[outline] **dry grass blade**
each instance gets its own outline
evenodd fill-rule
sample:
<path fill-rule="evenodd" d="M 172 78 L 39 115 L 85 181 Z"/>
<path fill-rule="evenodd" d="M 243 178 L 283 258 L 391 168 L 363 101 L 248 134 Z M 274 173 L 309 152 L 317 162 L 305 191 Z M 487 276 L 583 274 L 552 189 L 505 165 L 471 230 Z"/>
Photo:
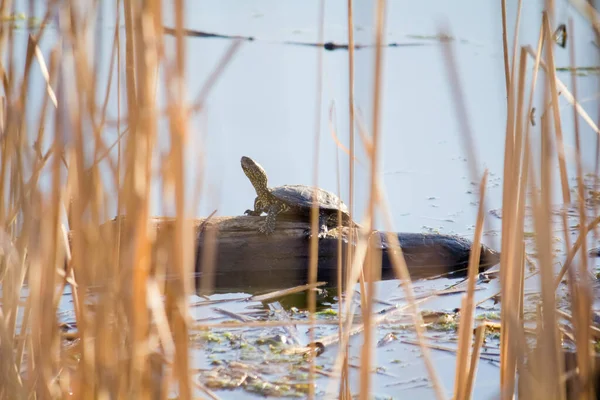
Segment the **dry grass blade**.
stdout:
<path fill-rule="evenodd" d="M 457 350 L 454 348 L 441 345 L 433 343 L 425 342 L 422 344 L 429 349 L 440 351 L 456 354 Z M 497 358 L 492 356 L 480 355 L 479 358 L 490 361 L 498 363 L 499 361 Z M 403 339 L 402 342 L 408 344 L 418 346 L 422 345 L 417 341 L 412 340 L 408 339 Z"/>
<path fill-rule="evenodd" d="M 294 321 L 260 321 L 248 322 L 247 324 L 233 321 L 228 321 L 212 323 L 204 322 L 196 324 L 190 327 L 190 330 L 196 331 L 214 328 L 262 328 L 275 327 L 292 326 L 296 325 L 301 326 L 309 326 L 314 324 L 307 320 L 296 320 Z M 319 324 L 326 325 L 333 325 L 337 326 L 339 322 L 336 318 L 331 320 L 323 321 L 319 321 Z"/>
<path fill-rule="evenodd" d="M 45 63 L 43 55 L 37 43 L 30 43 L 34 48 L 35 56 L 39 64 L 42 75 L 46 82 L 46 88 L 48 95 L 52 101 L 53 105 L 56 107 L 58 106 L 56 96 L 51 86 L 50 81 L 50 75 L 47 67 Z M 29 40 L 34 41 L 30 35 Z"/>
<path fill-rule="evenodd" d="M 173 342 L 173 339 L 168 322 L 168 318 L 162 303 L 159 287 L 155 280 L 150 280 L 148 284 L 148 296 L 147 300 L 149 307 L 152 311 L 158 332 L 165 355 L 168 360 L 171 360 L 175 351 L 175 346 Z"/>
<path fill-rule="evenodd" d="M 559 309 L 557 309 L 557 314 L 561 317 L 571 322 L 573 322 L 573 316 L 568 313 Z M 600 338 L 600 328 L 590 324 L 588 324 L 589 329 L 592 334 L 595 338 Z"/>
<path fill-rule="evenodd" d="M 591 3 L 584 0 L 570 0 L 570 2 L 579 12 L 581 14 L 589 21 L 598 35 L 600 35 L 600 16 L 598 12 Z"/>
<path fill-rule="evenodd" d="M 572 263 L 577 253 L 582 246 L 584 241 L 585 241 L 588 233 L 593 230 L 596 226 L 600 224 L 600 216 L 592 220 L 579 235 L 577 239 L 571 248 L 570 248 L 564 263 L 555 280 L 554 285 L 557 289 L 568 269 L 572 267 Z"/>
<path fill-rule="evenodd" d="M 323 75 L 323 52 L 322 50 L 317 53 L 316 74 L 317 74 L 316 87 L 315 116 L 314 124 L 315 124 L 314 138 L 314 162 L 313 177 L 314 187 L 318 188 L 319 155 L 321 130 Z M 308 282 L 310 284 L 315 284 L 317 279 L 318 257 L 319 206 L 317 200 L 317 191 L 313 189 L 312 196 L 312 204 L 310 214 L 310 223 L 312 236 L 310 242 L 310 252 Z M 318 42 L 323 43 L 325 24 L 325 2 L 322 0 L 319 2 L 318 23 Z M 307 294 L 309 313 L 309 319 L 315 323 L 316 299 L 315 291 L 311 290 Z M 315 370 L 314 357 L 311 356 L 310 361 L 309 379 L 314 382 L 315 376 Z M 314 386 L 310 384 L 309 389 L 308 398 L 313 399 L 315 395 L 314 390 Z M 310 329 L 310 342 L 314 342 L 314 329 Z"/>
<path fill-rule="evenodd" d="M 387 240 L 396 251 L 390 253 L 393 268 L 396 275 L 400 280 L 409 304 L 407 306 L 411 315 L 423 357 L 429 376 L 432 381 L 436 396 L 438 400 L 445 399 L 445 390 L 442 385 L 432 362 L 428 349 L 425 345 L 424 340 L 423 321 L 416 305 L 415 296 L 407 266 L 397 236 L 391 233 L 393 229 L 390 222 L 391 218 L 387 204 L 384 204 L 383 209 L 388 232 L 387 235 Z M 380 201 L 384 201 L 380 192 L 378 195 Z"/>
<path fill-rule="evenodd" d="M 548 121 L 549 117 L 545 116 L 542 122 L 542 153 L 540 181 L 541 192 L 539 196 L 532 167 L 530 181 L 532 206 L 534 211 L 534 222 L 537 234 L 535 238 L 537 246 L 540 250 L 538 255 L 540 272 L 542 317 L 538 320 L 539 337 L 538 335 L 536 364 L 538 377 L 547 383 L 542 387 L 538 388 L 538 395 L 543 397 L 564 398 L 564 385 L 559 381 L 563 369 L 556 315 L 556 303 L 554 287 L 554 279 L 552 267 L 552 242 L 550 238 L 551 227 L 547 216 L 550 210 L 551 176 L 551 161 L 552 152 L 551 133 L 548 129 L 550 125 Z M 545 101 L 551 97 L 556 101 L 556 86 L 552 84 L 554 77 L 551 72 L 549 82 L 545 86 Z M 544 12 L 543 19 L 546 39 L 546 43 L 551 43 L 548 20 L 548 16 Z M 545 50 L 548 58 L 552 59 L 552 48 L 548 45 Z M 554 122 L 560 123 L 560 119 Z M 560 129 L 556 125 L 554 129 Z M 557 133 L 557 142 L 559 138 Z"/>
<path fill-rule="evenodd" d="M 522 146 L 523 140 L 522 133 L 526 59 L 522 50 L 520 56 L 519 76 L 512 79 L 512 84 L 509 94 L 504 163 L 504 177 L 502 201 L 503 209 L 502 234 L 500 278 L 501 278 L 501 295 L 503 302 L 501 313 L 502 322 L 508 319 L 519 320 L 520 316 L 511 313 L 518 313 L 522 305 L 523 267 L 520 259 L 522 252 L 520 236 L 523 229 L 524 193 L 523 188 L 527 178 L 527 147 L 522 157 Z M 515 383 L 516 355 L 510 343 L 514 334 L 510 329 L 501 329 L 501 385 L 503 398 L 510 398 L 514 392 Z"/>
<path fill-rule="evenodd" d="M 387 230 L 386 237 L 391 248 L 396 250 L 389 253 L 395 274 L 401 281 L 402 286 L 409 304 L 405 307 L 409 309 L 413 321 L 419 342 L 422 344 L 421 348 L 427 370 L 432 381 L 438 399 L 445 399 L 444 389 L 442 386 L 434 366 L 431 360 L 428 349 L 423 342 L 424 335 L 422 318 L 416 306 L 415 296 L 410 277 L 402 251 L 397 236 L 391 233 L 394 230 L 391 224 L 391 217 L 388 206 L 383 195 L 380 188 L 383 186 L 379 177 L 372 193 L 373 199 L 376 199 L 383 214 Z M 354 287 L 350 285 L 356 281 L 360 273 L 359 267 L 362 263 L 366 254 L 366 244 L 364 240 L 359 240 L 356 250 L 351 271 L 349 275 L 347 298 L 352 298 L 354 291 Z M 366 133 L 360 130 L 365 128 L 357 119 L 359 129 L 361 136 L 365 142 L 365 147 L 371 154 L 375 147 L 372 141 L 368 140 Z M 372 215 L 368 212 L 365 224 L 371 226 L 371 220 Z M 352 318 L 350 317 L 347 324 L 348 327 L 352 322 Z M 348 337 L 348 333 L 343 340 L 347 343 Z M 347 311 L 351 306 L 346 306 Z M 336 360 L 336 366 L 340 365 Z"/>
<path fill-rule="evenodd" d="M 220 397 L 218 396 L 211 390 L 201 383 L 199 382 L 194 382 L 194 385 L 210 398 L 210 399 L 215 400 L 220 400 Z"/>
<path fill-rule="evenodd" d="M 600 130 L 597 125 L 591 118 L 579 102 L 576 102 L 573 96 L 566 86 L 559 78 L 555 76 L 555 80 L 557 88 L 563 98 L 565 98 L 568 102 L 574 106 L 579 114 L 583 119 L 596 133 L 600 135 Z M 526 49 L 530 56 L 537 60 L 540 56 L 533 51 L 530 46 L 525 46 Z M 548 64 L 542 60 L 540 60 L 540 65 L 548 74 L 549 70 Z M 554 104 L 552 99 L 548 104 Z"/>
<path fill-rule="evenodd" d="M 386 0 L 379 0 L 375 7 L 375 38 L 373 95 L 372 135 L 372 151 L 369 155 L 371 163 L 370 168 L 370 193 L 367 213 L 369 217 L 369 232 L 374 232 L 374 226 L 377 198 L 378 169 L 381 119 L 381 98 L 383 78 L 383 49 L 385 26 Z M 371 246 L 371 235 L 369 235 L 368 244 L 370 250 L 365 267 L 365 275 L 368 286 L 362 309 L 365 328 L 361 350 L 360 390 L 360 399 L 365 400 L 369 398 L 371 391 L 371 364 L 372 360 L 371 347 L 373 339 L 372 312 L 372 300 L 375 295 L 374 290 L 375 270 L 377 262 L 375 261 L 376 247 Z M 365 295 L 365 290 L 361 287 L 361 292 Z"/>
<path fill-rule="evenodd" d="M 556 143 L 558 155 L 563 201 L 566 204 L 570 203 L 570 192 L 569 188 L 566 164 L 560 114 L 556 76 L 556 66 L 554 60 L 554 55 L 553 46 L 549 45 L 545 46 L 548 64 L 548 70 L 546 71 L 549 75 L 549 87 L 551 95 L 554 127 L 556 136 Z M 542 19 L 546 35 L 545 40 L 547 44 L 552 43 L 551 32 L 553 32 L 550 26 L 548 15 L 544 12 Z"/>
<path fill-rule="evenodd" d="M 456 288 L 442 289 L 426 293 L 418 294 L 420 295 L 415 295 L 414 299 L 430 299 L 439 296 L 443 296 L 445 295 L 465 292 L 469 289 L 462 287 L 460 288 Z M 406 300 L 406 297 L 394 297 L 389 301 L 401 301 Z M 475 287 L 473 290 L 475 291 L 484 289 L 484 287 Z"/>
<path fill-rule="evenodd" d="M 510 65 L 508 53 L 508 46 L 507 23 L 506 0 L 500 0 L 501 2 L 502 29 L 503 56 L 504 64 L 505 79 L 507 98 L 510 91 L 511 85 Z"/>
<path fill-rule="evenodd" d="M 297 286 L 292 288 L 281 290 L 276 291 L 268 293 L 261 295 L 256 295 L 249 298 L 248 300 L 253 301 L 259 301 L 266 302 L 274 299 L 292 294 L 315 289 L 326 284 L 326 282 L 315 282 L 317 283 Z"/>
<path fill-rule="evenodd" d="M 169 121 L 171 144 L 168 164 L 171 168 L 166 178 L 167 187 L 173 187 L 173 192 L 164 195 L 172 195 L 176 214 L 174 234 L 172 240 L 174 279 L 169 279 L 166 288 L 166 306 L 171 315 L 171 322 L 175 345 L 175 360 L 174 371 L 177 379 L 180 397 L 187 400 L 192 398 L 192 385 L 189 370 L 190 363 L 189 354 L 189 338 L 188 331 L 190 319 L 189 312 L 189 297 L 192 293 L 193 250 L 194 242 L 193 228 L 186 211 L 185 200 L 185 183 L 184 172 L 186 161 L 184 150 L 188 139 L 188 116 L 185 105 L 185 65 L 186 55 L 184 39 L 180 32 L 183 28 L 185 8 L 183 0 L 176 0 L 173 4 L 173 9 L 177 32 L 176 43 L 175 66 L 167 77 L 166 83 L 172 90 L 173 95 L 171 112 L 169 114 Z M 146 27 L 151 37 L 162 37 L 161 32 L 162 20 L 158 18 L 162 15 L 161 4 L 154 3 L 146 7 Z M 162 43 L 159 39 L 156 48 L 152 47 L 148 57 L 157 57 L 158 62 L 162 53 Z M 158 65 L 151 64 L 152 78 L 156 79 Z"/>
<path fill-rule="evenodd" d="M 583 240 L 582 245 L 579 273 L 579 277 L 569 273 L 569 280 L 572 299 L 573 318 L 577 350 L 577 361 L 579 382 L 588 382 L 592 377 L 593 360 L 590 356 L 594 350 L 592 346 L 591 333 L 589 326 L 592 319 L 593 296 L 592 287 L 589 277 L 588 262 L 587 241 Z M 580 229 L 580 234 L 584 234 L 587 218 L 584 188 L 584 175 L 582 166 L 581 143 L 578 114 L 576 108 L 573 108 L 575 140 L 578 196 L 577 201 L 579 211 Z M 595 390 L 592 384 L 576 388 L 579 396 L 595 397 Z M 576 104 L 577 96 L 577 85 L 576 72 L 574 68 L 571 71 L 571 82 L 573 97 Z M 570 58 L 571 66 L 575 67 L 575 43 L 570 44 Z M 575 37 L 572 18 L 570 19 L 568 33 L 569 37 Z"/>
<path fill-rule="evenodd" d="M 343 256 L 342 235 L 338 235 L 337 246 L 337 286 L 338 308 L 343 310 L 344 271 L 343 268 Z M 336 170 L 337 192 L 339 199 L 337 215 L 338 231 L 342 231 L 341 191 L 339 157 L 339 152 L 336 147 Z M 345 392 L 349 385 L 348 380 L 347 355 L 349 350 L 348 346 L 340 353 L 344 354 L 344 370 L 342 370 L 339 391 L 340 398 L 343 398 Z M 333 137 L 337 137 L 334 123 L 335 109 L 333 101 L 330 110 L 329 126 Z M 338 342 L 342 342 L 343 336 L 343 323 L 341 318 L 338 318 Z M 353 244 L 353 240 L 354 229 L 349 229 L 349 241 Z M 347 254 L 351 258 L 351 250 L 352 246 L 347 246 L 348 249 Z M 349 11 L 351 18 L 351 0 L 350 0 Z M 353 28 L 350 20 L 348 29 Z M 352 220 L 352 214 L 350 214 L 350 220 Z M 349 265 L 349 258 L 346 264 Z M 349 36 L 353 35 L 350 31 Z M 354 163 L 351 160 L 351 165 Z"/>
<path fill-rule="evenodd" d="M 482 346 L 485 338 L 486 324 L 481 324 L 476 328 L 475 333 L 475 340 L 473 344 L 473 350 L 471 356 L 469 368 L 468 375 L 466 379 L 466 386 L 464 391 L 464 395 L 466 399 L 472 398 L 472 394 L 474 386 L 475 379 Z"/>
<path fill-rule="evenodd" d="M 511 87 L 515 87 L 515 75 L 516 71 L 518 50 L 520 21 L 521 17 L 522 5 L 522 0 L 518 0 L 515 23 L 513 38 L 513 48 L 511 64 L 510 77 L 510 81 Z"/>
<path fill-rule="evenodd" d="M 366 259 L 368 243 L 366 239 L 367 233 L 366 228 L 362 228 L 354 235 L 357 239 L 357 243 L 353 251 L 353 257 L 349 271 L 346 274 L 346 299 L 352 299 L 356 291 L 355 284 L 359 279 L 359 277 L 362 273 L 362 267 Z M 343 334 L 341 338 L 341 343 L 340 348 L 347 349 L 352 325 L 354 320 L 356 305 L 351 301 L 344 301 L 342 310 L 339 314 L 340 319 L 345 316 L 346 322 L 342 330 Z M 348 363 L 347 353 L 343 352 L 339 352 L 334 363 L 333 370 L 338 371 L 342 368 L 342 377 L 347 373 Z M 334 341 L 340 339 L 339 335 L 335 335 Z M 367 215 L 367 223 L 370 221 Z M 359 329 L 362 331 L 362 327 Z"/>
<path fill-rule="evenodd" d="M 527 180 L 529 169 L 529 141 L 527 128 L 523 138 L 523 126 L 525 119 L 524 100 L 526 73 L 526 55 L 522 48 L 520 55 L 520 63 L 517 95 L 514 146 L 513 154 L 518 163 L 512 168 L 510 180 L 514 182 L 512 189 L 516 195 L 516 202 L 513 206 L 513 219 L 509 226 L 509 237 L 503 237 L 503 242 L 507 241 L 507 252 L 503 256 L 507 259 L 510 270 L 506 272 L 505 280 L 501 282 L 503 289 L 507 288 L 503 295 L 508 296 L 502 298 L 503 302 L 502 313 L 503 322 L 507 318 L 521 324 L 523 319 L 524 275 L 524 256 L 525 252 L 523 238 Z M 514 373 L 514 368 L 519 362 L 518 353 L 510 353 L 514 347 L 508 343 L 510 347 L 505 347 L 506 351 L 505 355 L 511 361 L 507 369 L 508 374 Z M 520 332 L 515 332 L 515 324 L 502 330 L 504 340 L 511 341 Z M 508 386 L 502 387 L 502 392 L 507 394 L 514 390 L 514 380 L 510 377 Z"/>
<path fill-rule="evenodd" d="M 458 336 L 459 340 L 458 347 L 458 354 L 456 362 L 456 367 L 454 399 L 465 399 L 469 397 L 468 382 L 472 367 L 468 362 L 468 357 L 471 346 L 473 334 L 474 304 L 474 292 L 475 288 L 481 249 L 480 243 L 485 213 L 484 208 L 485 191 L 488 173 L 486 169 L 481 181 L 479 189 L 480 191 L 479 208 L 473 243 L 470 254 L 469 262 L 467 287 L 467 294 L 462 298 L 461 313 L 461 322 L 459 326 Z"/>
<path fill-rule="evenodd" d="M 255 319 L 227 310 L 216 307 L 214 307 L 213 310 L 223 315 L 231 318 L 236 319 L 244 323 L 246 323 L 253 322 Z"/>

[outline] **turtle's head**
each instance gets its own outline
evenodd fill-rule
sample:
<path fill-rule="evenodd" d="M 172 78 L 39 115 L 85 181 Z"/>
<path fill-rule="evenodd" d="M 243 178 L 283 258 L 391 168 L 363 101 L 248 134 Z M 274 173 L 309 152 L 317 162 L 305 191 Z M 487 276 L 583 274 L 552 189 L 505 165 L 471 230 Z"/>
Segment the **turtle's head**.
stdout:
<path fill-rule="evenodd" d="M 262 192 L 267 190 L 267 183 L 268 179 L 265 171 L 262 166 L 249 157 L 243 156 L 241 159 L 241 165 L 244 172 L 258 193 Z"/>

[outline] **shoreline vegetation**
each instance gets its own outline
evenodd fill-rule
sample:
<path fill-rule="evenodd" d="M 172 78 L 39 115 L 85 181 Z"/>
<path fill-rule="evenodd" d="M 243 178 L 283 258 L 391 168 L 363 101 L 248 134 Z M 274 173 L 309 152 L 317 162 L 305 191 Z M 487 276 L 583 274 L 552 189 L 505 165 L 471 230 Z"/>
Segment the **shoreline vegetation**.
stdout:
<path fill-rule="evenodd" d="M 450 287 L 424 286 L 413 277 L 409 235 L 395 232 L 378 165 L 381 142 L 385 52 L 400 44 L 386 43 L 386 0 L 374 3 L 373 76 L 355 77 L 355 3 L 347 0 L 347 45 L 324 41 L 324 1 L 319 2 L 318 40 L 307 44 L 319 52 L 317 89 L 323 86 L 323 50 L 347 49 L 349 132 L 332 132 L 333 138 L 348 138 L 349 147 L 338 146 L 350 162 L 338 173 L 348 173 L 350 217 L 357 215 L 354 202 L 356 152 L 364 150 L 370 199 L 358 233 L 351 229 L 319 245 L 316 206 L 308 222 L 284 222 L 293 231 L 304 231 L 310 222 L 313 237 L 302 245 L 304 270 L 297 283 L 284 276 L 288 290 L 225 298 L 203 296 L 217 286 L 214 279 L 195 280 L 201 274 L 213 277 L 218 265 L 218 229 L 191 219 L 186 193 L 193 193 L 192 204 L 211 195 L 200 189 L 209 170 L 187 171 L 185 149 L 189 142 L 191 113 L 204 112 L 207 98 L 240 47 L 239 39 L 200 31 L 202 37 L 218 37 L 232 41 L 190 106 L 187 101 L 185 2 L 172 0 L 173 25 L 167 47 L 161 2 L 118 0 L 113 30 L 93 31 L 103 15 L 98 2 L 48 1 L 39 20 L 28 18 L 41 4 L 31 0 L 16 14 L 10 1 L 0 1 L 0 15 L 14 15 L 0 23 L 3 86 L 0 125 L 0 399 L 76 399 L 109 398 L 158 399 L 229 398 L 243 394 L 282 397 L 369 399 L 382 388 L 375 386 L 381 377 L 396 379 L 395 393 L 414 389 L 438 399 L 471 399 L 484 363 L 492 363 L 499 376 L 489 395 L 501 398 L 595 399 L 598 380 L 597 358 L 600 335 L 593 310 L 594 284 L 587 239 L 597 240 L 598 204 L 587 201 L 597 193 L 600 160 L 590 172 L 582 167 L 580 130 L 592 130 L 598 150 L 598 126 L 586 111 L 598 105 L 578 102 L 576 52 L 585 50 L 575 40 L 573 20 L 566 22 L 558 42 L 553 14 L 554 2 L 547 1 L 540 21 L 525 21 L 540 26 L 538 43 L 519 46 L 521 1 L 514 16 L 507 16 L 505 0 L 501 0 L 506 99 L 506 123 L 502 193 L 500 265 L 483 278 L 479 269 L 489 249 L 480 244 L 485 225 L 488 171 L 480 171 L 467 111 L 454 40 L 439 41 L 471 182 L 477 182 L 477 216 L 465 266 L 466 279 Z M 418 367 L 424 372 L 421 379 L 407 381 L 377 365 L 377 350 L 400 343 L 417 352 Z M 166 233 L 157 231 L 150 210 L 151 184 L 158 177 L 165 209 L 173 210 Z M 559 214 L 563 237 L 556 240 L 551 224 L 553 185 L 559 184 L 563 206 L 575 205 L 578 224 L 570 224 L 565 206 Z M 356 110 L 354 84 L 360 79 L 372 81 L 370 126 L 363 124 Z M 375 296 L 376 282 L 383 267 L 397 280 L 403 296 L 395 301 Z M 571 1 L 576 10 L 600 38 L 600 14 L 586 1 Z M 325 292 L 319 271 L 319 252 L 324 249 L 335 255 L 328 272 L 339 284 Z M 444 387 L 437 353 L 452 355 L 454 386 Z M 460 307 L 450 310 L 425 310 L 426 301 L 460 295 Z M 26 57 L 17 63 L 17 21 L 28 20 Z M 51 21 L 59 37 L 44 56 L 39 46 Z M 573 110 L 574 126 L 563 126 L 558 95 Z M 566 158 L 563 131 L 574 131 L 574 156 Z M 554 51 L 569 51 L 570 66 L 557 68 Z M 107 233 L 98 227 L 118 214 L 127 216 Z M 491 279 L 499 284 L 499 292 L 481 297 L 482 287 Z M 109 59 L 97 59 L 103 40 L 113 43 Z M 117 120 L 106 117 L 109 98 L 117 98 Z M 165 87 L 166 112 L 158 108 L 157 83 Z M 282 307 L 290 296 L 302 296 L 305 307 Z M 98 84 L 99 64 L 109 67 L 107 85 Z M 570 187 L 567 163 L 575 163 L 577 186 Z M 314 102 L 317 122 L 323 111 L 322 89 Z M 441 25 L 434 38 L 454 38 L 449 28 Z M 32 85 L 33 69 L 45 79 L 43 87 Z M 377 235 L 362 234 L 373 231 L 376 216 L 385 228 Z M 556 268 L 558 242 L 567 253 Z M 525 289 L 529 278 L 538 280 L 535 293 Z M 593 190 L 586 193 L 586 174 L 594 176 Z M 158 156 L 158 141 L 168 140 L 167 149 Z M 401 364 L 406 354 L 393 356 L 389 365 Z M 117 130 L 116 141 L 103 134 L 110 127 Z M 535 257 L 528 256 L 525 243 L 535 244 Z M 516 20 L 514 32 L 507 32 L 507 18 Z M 525 231 L 525 219 L 533 221 L 533 232 Z M 238 217 L 255 227 L 256 217 Z M 191 173 L 197 187 L 185 187 Z M 41 99 L 40 107 L 31 107 L 30 99 Z M 387 247 L 370 245 L 373 236 Z M 315 129 L 316 155 L 321 131 Z M 110 210 L 108 199 L 116 199 L 116 210 Z M 197 254 L 199 234 L 203 250 Z M 533 99 L 542 93 L 541 106 Z M 206 217 L 224 223 L 224 217 Z M 201 301 L 191 302 L 197 292 Z M 342 246 L 345 240 L 357 246 Z"/>

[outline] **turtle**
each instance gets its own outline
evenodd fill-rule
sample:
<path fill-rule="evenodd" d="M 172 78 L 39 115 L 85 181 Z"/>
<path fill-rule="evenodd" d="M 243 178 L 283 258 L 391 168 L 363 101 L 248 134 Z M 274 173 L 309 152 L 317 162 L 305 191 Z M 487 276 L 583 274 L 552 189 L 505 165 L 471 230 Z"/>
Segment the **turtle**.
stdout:
<path fill-rule="evenodd" d="M 268 177 L 263 167 L 258 163 L 249 157 L 243 156 L 241 160 L 242 169 L 256 190 L 257 196 L 254 203 L 254 210 L 246 210 L 245 214 L 251 216 L 260 216 L 264 211 L 267 215 L 265 223 L 258 230 L 267 236 L 274 232 L 277 216 L 281 214 L 296 215 L 309 218 L 313 202 L 313 189 L 316 189 L 316 199 L 318 203 L 319 217 L 319 232 L 318 237 L 323 238 L 331 228 L 338 226 L 338 209 L 341 213 L 343 226 L 354 226 L 351 220 L 348 208 L 338 196 L 326 190 L 305 185 L 285 185 L 272 188 L 267 187 Z M 304 231 L 307 236 L 311 237 L 311 230 Z"/>

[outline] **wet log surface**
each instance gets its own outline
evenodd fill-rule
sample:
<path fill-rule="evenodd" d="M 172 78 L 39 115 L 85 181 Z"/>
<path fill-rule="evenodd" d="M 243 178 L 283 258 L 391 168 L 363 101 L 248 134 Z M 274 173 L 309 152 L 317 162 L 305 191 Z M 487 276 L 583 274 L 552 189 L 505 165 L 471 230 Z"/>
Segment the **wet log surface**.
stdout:
<path fill-rule="evenodd" d="M 192 257 L 196 275 L 196 289 L 207 288 L 208 292 L 249 291 L 280 289 L 307 283 L 310 258 L 310 241 L 303 233 L 310 227 L 307 222 L 279 217 L 274 235 L 266 236 L 257 231 L 266 217 L 236 216 L 193 220 L 184 234 L 183 249 L 196 248 L 187 255 Z M 467 268 L 472 242 L 461 237 L 440 234 L 394 233 L 398 238 L 412 279 L 439 276 L 463 276 Z M 115 247 L 120 237 L 118 262 L 120 271 L 133 264 L 131 238 L 133 226 L 121 217 L 104 223 L 100 229 L 83 235 L 85 248 L 99 252 L 94 258 L 97 268 L 90 268 L 91 280 L 103 276 L 105 265 L 115 264 Z M 172 218 L 155 217 L 150 220 L 149 236 L 152 241 L 150 267 L 153 272 L 164 271 L 168 274 L 172 266 L 175 222 Z M 326 281 L 330 287 L 337 285 L 338 251 L 337 230 L 333 230 L 329 236 L 318 240 L 318 281 Z M 395 279 L 390 255 L 399 250 L 388 243 L 384 233 L 375 231 L 370 238 L 372 255 L 381 261 L 379 279 Z M 480 260 L 480 272 L 499 263 L 499 253 L 483 245 Z M 348 242 L 342 239 L 342 261 L 344 266 Z M 122 272 L 123 279 L 128 279 L 126 272 Z"/>
<path fill-rule="evenodd" d="M 279 219 L 274 235 L 264 236 L 257 231 L 265 217 L 236 217 L 232 218 L 214 218 L 198 231 L 196 261 L 197 285 L 209 279 L 216 289 L 255 288 L 284 288 L 307 283 L 310 258 L 310 239 L 304 236 L 304 231 L 310 227 L 306 222 Z M 467 269 L 472 242 L 461 237 L 441 234 L 394 233 L 398 239 L 412 279 L 439 276 L 464 276 Z M 336 231 L 327 237 L 318 239 L 318 273 L 317 280 L 327 282 L 329 286 L 337 286 L 339 242 Z M 381 260 L 380 279 L 396 279 L 391 259 L 391 253 L 400 253 L 388 242 L 385 232 L 374 232 L 369 243 L 378 250 L 375 256 Z M 499 262 L 499 254 L 483 244 L 480 259 L 480 272 Z M 343 234 L 342 247 L 342 265 L 345 265 L 348 243 Z M 207 249 L 216 244 L 212 254 L 207 257 Z M 215 265 L 214 272 L 205 266 Z"/>

